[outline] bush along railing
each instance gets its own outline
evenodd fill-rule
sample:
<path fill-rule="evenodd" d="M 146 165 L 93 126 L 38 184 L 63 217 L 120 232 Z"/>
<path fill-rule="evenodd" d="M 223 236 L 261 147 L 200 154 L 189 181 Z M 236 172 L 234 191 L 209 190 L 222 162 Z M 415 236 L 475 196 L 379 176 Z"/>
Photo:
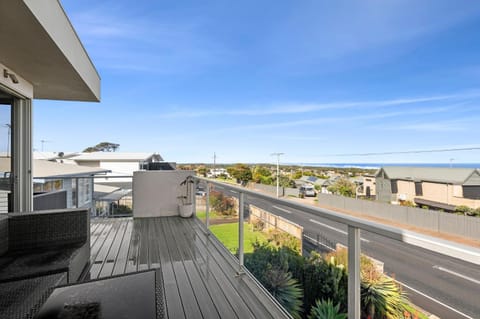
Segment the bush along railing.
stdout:
<path fill-rule="evenodd" d="M 416 311 L 409 303 L 399 284 L 392 278 L 385 275 L 378 262 L 361 254 L 360 229 L 404 243 L 413 244 L 422 239 L 412 233 L 313 206 L 309 206 L 259 193 L 240 187 L 233 186 L 202 178 L 195 177 L 196 182 L 206 183 L 205 224 L 210 233 L 216 234 L 210 220 L 212 207 L 225 199 L 209 200 L 213 192 L 222 191 L 223 195 L 238 198 L 238 243 L 233 252 L 238 256 L 238 274 L 251 273 L 294 318 L 407 318 L 416 316 Z M 335 222 L 347 225 L 347 246 L 343 248 L 336 247 L 330 242 L 325 243 L 317 237 L 307 239 L 327 248 L 323 254 L 313 251 L 307 256 L 303 256 L 287 245 L 275 244 L 266 237 L 262 240 L 256 240 L 251 246 L 244 243 L 245 233 L 258 231 L 266 227 L 262 219 L 250 224 L 244 223 L 245 204 L 251 204 L 256 198 L 273 207 L 279 205 L 314 215 Z M 229 208 L 220 205 L 215 208 L 215 224 L 219 215 L 217 210 Z M 459 252 L 443 251 L 442 254 L 455 257 Z"/>

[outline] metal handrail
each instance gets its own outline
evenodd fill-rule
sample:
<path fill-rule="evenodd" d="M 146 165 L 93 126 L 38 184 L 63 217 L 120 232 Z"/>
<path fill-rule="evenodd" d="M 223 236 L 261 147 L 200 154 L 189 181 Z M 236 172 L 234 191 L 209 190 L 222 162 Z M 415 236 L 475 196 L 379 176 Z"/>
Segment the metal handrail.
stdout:
<path fill-rule="evenodd" d="M 280 205 L 294 209 L 300 210 L 332 221 L 348 225 L 348 318 L 359 319 L 361 315 L 360 306 L 360 256 L 361 250 L 360 229 L 402 242 L 409 244 L 417 245 L 421 243 L 423 247 L 428 246 L 432 249 L 445 255 L 466 260 L 473 263 L 480 265 L 480 250 L 470 247 L 445 241 L 435 238 L 374 222 L 326 209 L 293 202 L 243 188 L 201 177 L 196 176 L 192 176 L 194 181 L 207 183 L 206 192 L 206 225 L 208 230 L 209 224 L 209 207 L 210 185 L 216 185 L 228 190 L 238 192 L 239 202 L 239 254 L 238 258 L 239 262 L 239 274 L 244 273 L 245 268 L 243 264 L 243 215 L 245 194 L 269 201 L 273 205 Z"/>
<path fill-rule="evenodd" d="M 429 245 L 433 245 L 436 251 L 440 250 L 442 254 L 480 265 L 480 250 L 472 247 L 459 244 L 437 238 L 398 228 L 393 227 L 330 210 L 294 202 L 285 199 L 277 198 L 273 196 L 224 183 L 201 177 L 195 177 L 196 179 L 226 188 L 232 190 L 266 200 L 275 205 L 280 205 L 294 209 L 297 209 L 317 216 L 323 218 L 370 232 L 402 242 L 409 244 L 417 245 L 421 242 Z"/>

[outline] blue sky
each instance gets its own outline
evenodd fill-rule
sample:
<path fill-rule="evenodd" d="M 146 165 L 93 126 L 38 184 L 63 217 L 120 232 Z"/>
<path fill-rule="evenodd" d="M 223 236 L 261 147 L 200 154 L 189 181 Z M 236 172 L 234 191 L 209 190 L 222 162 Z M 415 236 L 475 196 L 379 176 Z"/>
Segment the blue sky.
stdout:
<path fill-rule="evenodd" d="M 41 148 L 40 140 L 47 140 L 45 151 L 78 151 L 102 141 L 119 142 L 121 151 L 156 151 L 167 160 L 180 162 L 212 162 L 213 152 L 217 153 L 219 162 L 272 162 L 271 152 L 284 152 L 283 162 L 448 162 L 451 157 L 456 162 L 480 162 L 480 151 L 370 156 L 328 156 L 334 154 L 380 152 L 480 146 L 478 127 L 480 120 L 480 3 L 471 1 L 155 1 L 90 1 L 62 0 L 63 5 L 102 78 L 102 102 L 98 103 L 35 101 L 34 147 Z"/>

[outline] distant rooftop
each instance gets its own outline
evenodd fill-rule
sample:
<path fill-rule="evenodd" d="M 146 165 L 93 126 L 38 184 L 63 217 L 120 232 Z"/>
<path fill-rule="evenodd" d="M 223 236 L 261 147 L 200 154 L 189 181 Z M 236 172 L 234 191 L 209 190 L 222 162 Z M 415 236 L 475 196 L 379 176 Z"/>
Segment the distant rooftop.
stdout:
<path fill-rule="evenodd" d="M 91 153 L 82 153 L 79 155 L 71 158 L 75 161 L 144 161 L 149 159 L 153 157 L 155 161 L 163 161 L 163 158 L 159 154 L 153 153 L 140 153 L 118 152 L 93 152 Z"/>
<path fill-rule="evenodd" d="M 100 168 L 96 167 L 90 167 L 82 166 L 71 164 L 66 164 L 54 162 L 43 160 L 33 159 L 33 177 L 36 178 L 62 177 L 79 176 L 88 176 L 96 174 L 100 174 L 109 172 L 110 170 Z M 1 157 L 0 160 L 0 172 L 11 172 L 11 158 Z"/>
<path fill-rule="evenodd" d="M 389 179 L 394 179 L 426 181 L 438 182 L 456 184 L 463 184 L 474 174 L 480 175 L 479 169 L 465 168 L 455 168 L 433 167 L 420 167 L 398 166 L 387 166 L 380 169 L 375 175 L 378 176 L 383 170 Z"/>

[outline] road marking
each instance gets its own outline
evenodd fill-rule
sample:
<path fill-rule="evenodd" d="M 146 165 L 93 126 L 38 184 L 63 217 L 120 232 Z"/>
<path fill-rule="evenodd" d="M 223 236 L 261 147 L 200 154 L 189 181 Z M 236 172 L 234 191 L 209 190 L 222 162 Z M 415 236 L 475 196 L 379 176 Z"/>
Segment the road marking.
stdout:
<path fill-rule="evenodd" d="M 345 235 L 348 235 L 348 233 L 344 231 L 329 225 L 325 224 L 313 219 L 311 219 L 308 221 L 315 223 L 324 227 L 343 234 Z M 362 238 L 361 237 L 361 241 L 368 243 L 370 242 L 369 240 Z"/>
<path fill-rule="evenodd" d="M 286 209 L 279 207 L 275 205 L 272 206 L 272 207 L 284 212 L 291 214 L 292 214 L 292 212 Z"/>
<path fill-rule="evenodd" d="M 446 308 L 464 317 L 470 319 L 474 319 L 474 318 L 440 301 L 432 297 L 431 297 L 420 291 L 407 285 L 406 284 L 395 279 L 393 280 L 396 281 L 396 282 L 422 296 L 441 305 Z"/>
<path fill-rule="evenodd" d="M 474 283 L 480 285 L 480 281 L 470 277 L 464 275 L 453 271 L 442 267 L 437 265 L 436 265 L 431 268 L 433 268 L 450 274 L 461 278 Z"/>
<path fill-rule="evenodd" d="M 317 240 L 306 235 L 304 235 L 304 237 L 314 242 L 318 245 L 321 245 L 332 251 L 336 250 L 324 244 L 317 241 Z"/>
<path fill-rule="evenodd" d="M 239 192 L 232 190 L 229 191 L 232 193 L 238 194 L 237 193 Z"/>

